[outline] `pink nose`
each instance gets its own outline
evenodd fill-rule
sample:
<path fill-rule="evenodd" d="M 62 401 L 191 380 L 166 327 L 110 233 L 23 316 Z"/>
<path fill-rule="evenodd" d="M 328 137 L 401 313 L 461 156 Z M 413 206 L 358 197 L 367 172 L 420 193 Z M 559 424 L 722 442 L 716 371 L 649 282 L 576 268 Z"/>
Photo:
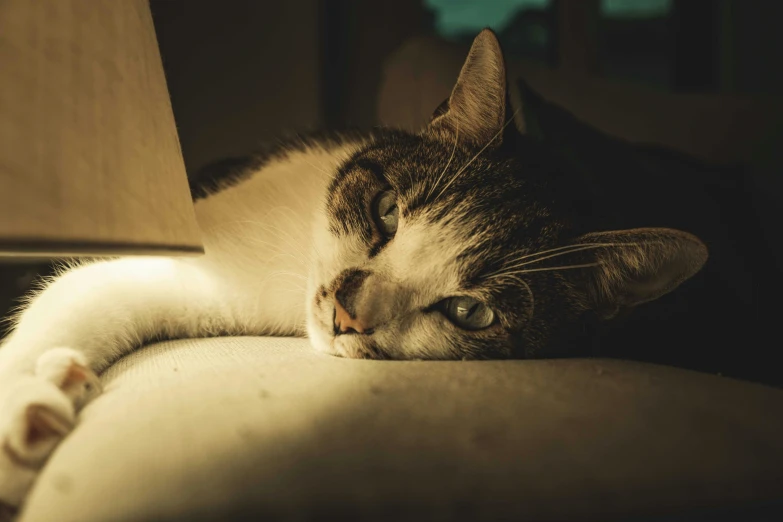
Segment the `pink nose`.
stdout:
<path fill-rule="evenodd" d="M 335 299 L 335 313 L 334 322 L 335 326 L 340 333 L 355 332 L 361 334 L 367 333 L 369 329 L 367 327 L 365 323 L 358 318 L 351 318 L 350 314 L 344 309 L 337 299 Z"/>

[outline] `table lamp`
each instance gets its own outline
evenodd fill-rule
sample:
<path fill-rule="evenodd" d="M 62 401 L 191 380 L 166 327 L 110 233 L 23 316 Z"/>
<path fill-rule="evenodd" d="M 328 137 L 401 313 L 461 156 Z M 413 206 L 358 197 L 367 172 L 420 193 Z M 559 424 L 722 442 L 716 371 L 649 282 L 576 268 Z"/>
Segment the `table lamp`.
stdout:
<path fill-rule="evenodd" d="M 203 252 L 148 1 L 144 0 L 0 0 L 0 259 L 89 256 L 198 254 Z"/>

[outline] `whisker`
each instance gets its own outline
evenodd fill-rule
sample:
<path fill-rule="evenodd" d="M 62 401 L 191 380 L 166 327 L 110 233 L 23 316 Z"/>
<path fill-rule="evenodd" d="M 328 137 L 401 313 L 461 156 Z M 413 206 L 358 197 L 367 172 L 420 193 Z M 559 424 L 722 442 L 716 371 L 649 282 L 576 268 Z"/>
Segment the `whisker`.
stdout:
<path fill-rule="evenodd" d="M 275 254 L 268 258 L 263 261 L 266 266 L 271 265 L 273 261 L 275 261 L 280 258 L 291 258 L 293 262 L 292 264 L 295 265 L 301 264 L 305 266 L 310 263 L 310 258 L 303 258 L 302 256 L 293 254 L 294 253 L 280 251 L 279 253 Z"/>
<path fill-rule="evenodd" d="M 325 169 L 309 161 L 303 157 L 301 159 L 310 166 L 324 174 L 326 176 L 332 176 L 332 173 Z"/>
<path fill-rule="evenodd" d="M 306 228 L 309 222 L 304 219 L 303 215 L 307 214 L 301 210 L 297 211 L 288 206 L 280 205 L 271 209 L 263 215 L 265 221 L 271 217 L 275 212 L 279 212 L 283 214 L 289 214 L 288 222 L 293 225 L 298 229 L 302 229 Z"/>
<path fill-rule="evenodd" d="M 413 176 L 411 172 L 411 169 L 405 169 L 409 183 L 410 190 L 409 191 L 412 195 L 413 191 L 414 181 Z"/>
<path fill-rule="evenodd" d="M 290 251 L 297 253 L 305 258 L 309 257 L 308 253 L 303 250 L 294 236 L 280 227 L 267 222 L 251 220 L 236 220 L 215 225 L 206 230 L 211 231 L 216 229 L 227 227 L 233 225 L 252 225 L 263 230 L 277 240 Z M 257 243 L 266 243 L 270 246 L 276 246 L 250 234 L 241 234 L 241 240 L 251 240 Z M 280 207 L 272 208 L 265 216 L 269 216 L 274 211 L 287 211 L 296 216 L 293 210 L 287 207 Z M 294 220 L 290 220 L 293 224 L 304 226 L 304 223 Z M 233 233 L 234 237 L 240 237 L 237 233 Z"/>
<path fill-rule="evenodd" d="M 608 244 L 579 245 L 574 245 L 568 250 L 525 261 L 515 265 L 504 267 L 506 270 L 518 268 L 539 262 L 548 259 L 554 258 L 573 253 L 586 250 L 591 250 L 607 246 L 635 246 L 635 243 L 613 244 Z M 524 256 L 514 261 L 515 262 L 531 256 Z"/>
<path fill-rule="evenodd" d="M 480 149 L 478 153 L 465 164 L 451 179 L 443 188 L 436 197 L 436 199 L 441 197 L 442 195 L 460 174 L 466 170 L 470 165 L 474 161 L 499 137 L 510 123 L 514 120 L 520 109 L 517 109 L 509 119 L 493 137 Z"/>
<path fill-rule="evenodd" d="M 547 259 L 558 257 L 580 251 L 594 249 L 604 247 L 622 247 L 639 246 L 641 243 L 633 242 L 627 243 L 588 243 L 558 247 L 528 254 L 511 261 L 513 263 L 551 252 L 560 251 L 559 253 L 534 259 L 521 263 L 504 267 L 497 271 L 489 274 L 488 276 L 492 276 L 529 265 Z"/>
<path fill-rule="evenodd" d="M 440 183 L 444 175 L 448 169 L 454 157 L 458 143 L 459 133 L 459 121 L 457 124 L 455 136 L 455 140 L 452 152 L 446 165 L 438 178 L 435 183 L 431 186 L 425 199 L 425 201 L 429 200 L 434 190 Z"/>
<path fill-rule="evenodd" d="M 513 278 L 524 286 L 530 296 L 531 302 L 530 313 L 528 319 L 529 321 L 533 316 L 535 308 L 535 300 L 534 295 L 528 283 L 523 279 L 514 275 L 508 276 Z"/>
<path fill-rule="evenodd" d="M 286 278 L 286 276 L 304 280 L 306 283 L 306 278 L 298 274 L 280 270 L 271 272 L 263 279 L 250 287 L 251 292 L 266 288 L 273 282 L 279 285 L 287 287 L 288 292 L 300 294 L 306 292 L 306 285 Z M 278 288 L 278 292 L 282 289 Z M 281 290 L 285 292 L 287 290 Z"/>
<path fill-rule="evenodd" d="M 537 272 L 555 271 L 591 267 L 598 266 L 602 263 L 596 262 L 597 263 L 592 263 L 552 267 L 538 268 L 522 270 L 491 275 L 486 277 L 489 279 L 494 279 L 522 274 Z"/>
<path fill-rule="evenodd" d="M 264 227 L 271 227 L 270 223 L 258 220 L 233 220 L 227 221 L 220 222 L 208 228 L 204 229 L 204 232 L 210 232 L 218 229 L 227 227 L 233 225 L 238 225 L 249 224 Z M 282 210 L 288 207 L 275 207 L 264 214 L 264 217 L 267 217 L 271 215 L 273 211 L 278 210 Z M 294 216 L 293 210 L 290 209 Z"/>
<path fill-rule="evenodd" d="M 275 230 L 267 230 L 267 232 L 280 242 L 279 244 L 270 242 L 249 234 L 248 235 L 234 236 L 236 239 L 240 239 L 243 243 L 247 243 L 264 246 L 270 249 L 268 253 L 277 252 L 287 254 L 292 256 L 295 254 L 304 259 L 308 259 L 309 255 L 299 246 L 295 242 L 294 238 L 282 236 L 275 233 Z"/>
<path fill-rule="evenodd" d="M 597 245 L 595 246 L 606 245 L 610 243 L 580 243 L 582 244 L 577 244 L 561 246 L 538 251 L 523 255 L 513 260 L 512 262 L 516 262 L 532 257 L 549 253 L 577 247 L 582 246 L 590 246 Z M 517 253 L 513 251 L 507 254 L 502 260 L 504 261 Z"/>

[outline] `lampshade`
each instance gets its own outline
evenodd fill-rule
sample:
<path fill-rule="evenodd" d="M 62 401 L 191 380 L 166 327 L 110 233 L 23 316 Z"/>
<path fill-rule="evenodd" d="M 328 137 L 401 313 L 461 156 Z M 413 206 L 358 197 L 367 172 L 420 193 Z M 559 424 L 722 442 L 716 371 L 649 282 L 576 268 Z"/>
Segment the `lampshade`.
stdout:
<path fill-rule="evenodd" d="M 196 254 L 204 251 L 195 217 L 149 6 L 146 0 L 0 0 L 0 255 L 45 257 L 134 254 Z"/>

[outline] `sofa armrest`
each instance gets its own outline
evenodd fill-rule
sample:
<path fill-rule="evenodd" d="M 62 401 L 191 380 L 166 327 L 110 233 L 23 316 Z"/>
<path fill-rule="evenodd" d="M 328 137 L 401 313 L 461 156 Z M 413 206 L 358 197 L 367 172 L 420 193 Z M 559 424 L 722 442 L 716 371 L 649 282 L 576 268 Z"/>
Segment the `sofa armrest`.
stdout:
<path fill-rule="evenodd" d="M 781 498 L 783 490 L 783 390 L 662 366 L 607 360 L 474 361 L 462 362 L 349 360 L 315 353 L 303 339 L 259 338 L 225 338 L 166 342 L 144 348 L 119 362 L 103 375 L 106 392 L 84 410 L 77 428 L 56 451 L 34 489 L 20 519 L 24 522 L 283 520 L 603 520 L 625 520 L 677 513 L 704 513 L 706 509 L 742 509 L 743 516 Z"/>

